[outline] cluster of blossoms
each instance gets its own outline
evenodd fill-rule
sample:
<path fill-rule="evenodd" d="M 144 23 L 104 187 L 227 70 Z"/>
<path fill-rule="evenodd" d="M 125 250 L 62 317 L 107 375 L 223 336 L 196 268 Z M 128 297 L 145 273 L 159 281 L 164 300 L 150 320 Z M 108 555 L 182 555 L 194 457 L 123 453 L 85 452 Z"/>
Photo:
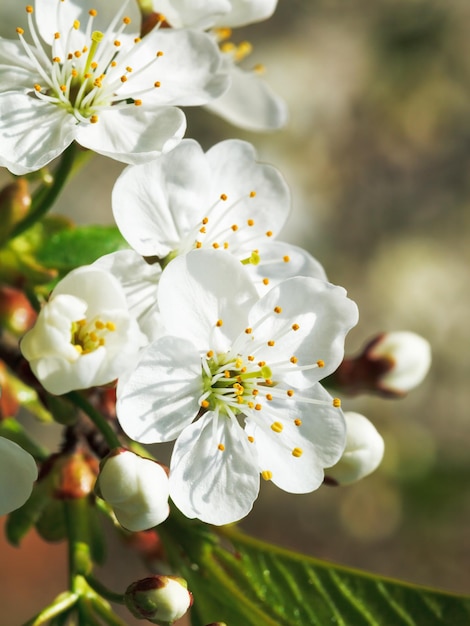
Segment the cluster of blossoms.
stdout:
<path fill-rule="evenodd" d="M 274 129 L 286 122 L 285 106 L 255 71 L 244 71 L 238 64 L 250 53 L 250 45 L 230 43 L 232 28 L 265 19 L 275 10 L 276 1 L 213 0 L 204 3 L 185 0 L 153 0 L 153 10 L 143 22 L 137 0 L 39 0 L 27 7 L 15 41 L 0 39 L 0 164 L 18 176 L 37 171 L 62 153 L 72 142 L 128 164 L 116 182 L 112 196 L 114 219 L 129 247 L 75 269 L 58 282 L 19 346 L 33 373 L 48 393 L 55 395 L 106 385 L 117 387 L 116 415 L 121 428 L 131 440 L 144 444 L 175 441 L 169 469 L 119 446 L 103 458 L 94 492 L 109 504 L 117 521 L 128 531 L 141 531 L 162 523 L 169 514 L 168 498 L 188 517 L 216 525 L 232 523 L 247 515 L 258 495 L 261 478 L 290 493 L 308 493 L 325 483 L 346 484 L 364 477 L 380 464 L 385 444 L 369 420 L 357 413 L 343 413 L 340 402 L 320 384 L 324 377 L 354 391 L 369 387 L 374 373 L 373 389 L 410 388 L 419 382 L 429 367 L 429 347 L 421 342 L 422 357 L 411 363 L 406 346 L 416 340 L 406 333 L 372 342 L 359 358 L 361 368 L 344 358 L 344 337 L 358 321 L 358 310 L 343 288 L 330 283 L 321 265 L 305 250 L 277 239 L 290 211 L 290 194 L 282 175 L 272 166 L 259 162 L 252 144 L 236 139 L 222 141 L 205 152 L 195 140 L 184 139 L 185 115 L 177 106 L 201 105 L 248 129 Z M 2 514 L 18 507 L 28 498 L 38 473 L 33 458 L 18 445 L 0 437 L 2 462 L 19 469 L 15 492 L 1 478 Z M 192 601 L 189 592 L 171 578 L 145 583 L 145 592 L 176 594 L 185 611 Z M 139 605 L 141 587 L 129 589 L 126 602 Z M 171 622 L 175 615 L 161 608 L 158 620 Z"/>

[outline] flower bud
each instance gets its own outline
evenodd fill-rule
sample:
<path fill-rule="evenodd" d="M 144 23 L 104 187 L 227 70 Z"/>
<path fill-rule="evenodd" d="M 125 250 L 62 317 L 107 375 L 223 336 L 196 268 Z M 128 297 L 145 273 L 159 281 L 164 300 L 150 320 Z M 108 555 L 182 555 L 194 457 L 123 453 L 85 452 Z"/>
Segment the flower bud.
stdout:
<path fill-rule="evenodd" d="M 62 453 L 52 456 L 47 467 L 42 469 L 41 478 L 46 472 L 53 475 L 53 497 L 58 500 L 74 500 L 83 498 L 89 495 L 93 490 L 98 470 L 98 463 L 95 457 L 85 451 L 79 450 L 72 453 Z"/>
<path fill-rule="evenodd" d="M 6 285 L 0 285 L 0 325 L 7 329 L 8 331 L 17 336 L 24 334 L 34 323 L 37 316 L 29 301 L 22 291 Z"/>
<path fill-rule="evenodd" d="M 130 612 L 138 619 L 145 619 L 153 623 L 167 626 L 183 616 L 191 606 L 193 601 L 192 594 L 188 591 L 185 579 L 172 576 L 163 576 L 155 575 L 132 583 L 127 589 L 124 596 L 125 603 Z"/>
<path fill-rule="evenodd" d="M 24 504 L 31 494 L 34 482 L 38 476 L 37 467 L 33 457 L 16 443 L 0 436 L 0 516 L 8 513 L 18 508 Z"/>
<path fill-rule="evenodd" d="M 163 522 L 169 516 L 169 483 L 166 471 L 158 462 L 140 456 L 123 448 L 116 448 L 101 463 L 100 472 L 95 489 L 97 495 L 106 501 L 112 508 L 119 523 L 128 530 L 136 532 L 151 528 Z"/>
<path fill-rule="evenodd" d="M 31 197 L 29 192 L 28 181 L 24 178 L 17 178 L 11 183 L 4 187 L 0 192 L 0 242 L 5 242 L 15 227 L 27 214 L 31 205 Z"/>
<path fill-rule="evenodd" d="M 368 343 L 361 354 L 353 358 L 345 358 L 341 365 L 331 377 L 331 383 L 336 386 L 343 392 L 353 394 L 364 392 L 373 392 L 386 397 L 401 397 L 422 382 L 431 365 L 431 351 L 429 342 L 421 336 L 409 331 L 400 331 L 380 334 Z"/>
<path fill-rule="evenodd" d="M 379 466 L 384 454 L 384 440 L 371 422 L 361 414 L 353 412 L 344 412 L 346 424 L 346 445 L 342 456 L 338 463 L 332 467 L 325 470 L 325 483 L 332 485 L 345 485 L 358 481 L 371 473 Z"/>

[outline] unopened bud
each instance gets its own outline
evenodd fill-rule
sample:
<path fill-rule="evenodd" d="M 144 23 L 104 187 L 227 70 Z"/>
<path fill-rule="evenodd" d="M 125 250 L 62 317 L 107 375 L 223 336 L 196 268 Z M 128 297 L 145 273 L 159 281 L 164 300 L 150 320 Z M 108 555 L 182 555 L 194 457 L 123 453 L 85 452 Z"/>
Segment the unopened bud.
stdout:
<path fill-rule="evenodd" d="M 345 358 L 341 365 L 331 377 L 331 383 L 345 393 L 356 394 L 363 392 L 371 392 L 388 397 L 401 397 L 422 382 L 431 365 L 431 351 L 429 342 L 421 336 L 409 331 L 382 333 L 373 339 L 366 345 L 361 354 L 353 358 Z"/>
<path fill-rule="evenodd" d="M 371 422 L 361 414 L 353 412 L 344 412 L 346 423 L 346 444 L 344 452 L 338 463 L 334 466 L 325 470 L 325 483 L 332 485 L 345 485 L 358 481 L 373 472 L 381 463 L 384 452 L 384 440 Z"/>
<path fill-rule="evenodd" d="M 153 527 L 163 522 L 169 516 L 169 483 L 166 471 L 158 462 L 140 456 L 124 448 L 115 448 L 101 463 L 100 472 L 95 489 L 97 495 L 106 501 L 111 506 L 118 521 L 123 527 L 131 531 L 142 531 Z"/>
<path fill-rule="evenodd" d="M 31 205 L 31 197 L 29 191 L 28 184 L 25 178 L 18 178 L 5 187 L 0 192 L 0 244 L 6 241 L 16 225 L 25 217 L 29 210 Z"/>
<path fill-rule="evenodd" d="M 33 326 L 37 316 L 29 301 L 22 291 L 6 285 L 0 285 L 0 325 L 16 336 L 22 335 Z"/>
<path fill-rule="evenodd" d="M 72 500 L 84 498 L 90 494 L 93 490 L 98 470 L 98 463 L 95 457 L 84 451 L 78 451 L 73 453 L 61 453 L 51 459 L 51 465 L 48 473 L 52 471 L 54 475 L 53 486 L 54 484 L 53 497 L 59 500 Z"/>
<path fill-rule="evenodd" d="M 145 619 L 151 622 L 163 626 L 169 625 L 183 616 L 191 606 L 193 601 L 192 594 L 188 591 L 186 581 L 181 578 L 170 576 L 161 576 L 155 575 L 132 583 L 127 589 L 124 596 L 125 603 L 130 612 L 138 619 Z"/>

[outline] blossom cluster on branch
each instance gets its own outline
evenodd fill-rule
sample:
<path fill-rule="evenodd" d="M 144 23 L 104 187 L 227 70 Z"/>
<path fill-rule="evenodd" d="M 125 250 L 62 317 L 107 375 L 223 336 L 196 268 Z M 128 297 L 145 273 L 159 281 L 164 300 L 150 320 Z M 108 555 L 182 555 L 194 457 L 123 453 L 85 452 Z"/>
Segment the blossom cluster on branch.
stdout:
<path fill-rule="evenodd" d="M 128 164 L 115 183 L 111 199 L 115 222 L 127 245 L 57 278 L 46 297 L 32 285 L 27 291 L 38 309 L 16 335 L 16 348 L 3 343 L 1 358 L 52 415 L 66 431 L 62 451 L 45 460 L 32 447 L 0 436 L 0 515 L 27 503 L 38 475 L 35 459 L 42 463 L 39 483 L 57 498 L 82 500 L 84 484 L 92 484 L 87 494 L 127 531 L 141 532 L 164 522 L 170 513 L 169 498 L 184 516 L 217 526 L 237 522 L 249 513 L 259 493 L 261 478 L 290 493 L 309 493 L 324 484 L 347 484 L 363 478 L 381 464 L 384 439 L 364 416 L 342 410 L 339 394 L 365 391 L 400 396 L 420 382 L 430 366 L 429 344 L 411 333 L 380 335 L 355 359 L 344 358 L 345 336 L 358 323 L 358 309 L 342 287 L 331 284 L 320 262 L 306 251 L 279 238 L 290 211 L 290 191 L 280 171 L 259 161 L 254 145 L 238 139 L 223 140 L 206 151 L 193 139 L 184 137 L 187 122 L 180 106 L 202 106 L 246 130 L 275 130 L 287 121 L 286 106 L 261 77 L 259 67 L 246 72 L 241 65 L 252 50 L 248 42 L 231 43 L 232 29 L 270 17 L 277 0 L 213 0 L 209 1 L 155 0 L 140 7 L 136 0 L 37 0 L 19 16 L 15 39 L 0 39 L 0 164 L 24 182 L 59 157 L 55 180 L 40 187 L 32 202 L 15 214 L 17 186 L 3 203 L 10 211 L 4 237 L 14 241 L 43 220 L 71 169 L 79 146 Z M 191 594 L 172 576 L 130 586 L 125 601 L 133 613 L 156 623 L 170 623 L 191 606 Z M 169 469 L 156 462 L 142 445 L 175 441 Z M 68 420 L 67 402 L 87 415 L 87 421 Z M 3 399 L 8 399 L 9 385 L 3 382 Z M 85 441 L 88 452 L 75 454 Z M 12 333 L 6 326 L 1 339 Z"/>

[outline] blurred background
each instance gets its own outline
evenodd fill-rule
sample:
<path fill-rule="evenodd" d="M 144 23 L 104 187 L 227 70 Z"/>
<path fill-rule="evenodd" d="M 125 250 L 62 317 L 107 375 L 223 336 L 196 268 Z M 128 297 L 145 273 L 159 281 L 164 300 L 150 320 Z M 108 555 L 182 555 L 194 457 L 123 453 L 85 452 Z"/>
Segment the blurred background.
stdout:
<path fill-rule="evenodd" d="M 470 300 L 469 281 L 470 241 L 470 4 L 456 0 L 356 0 L 353 4 L 332 0 L 281 0 L 272 20 L 235 31 L 234 41 L 250 40 L 255 48 L 246 65 L 265 64 L 267 82 L 288 101 L 290 121 L 282 131 L 263 135 L 240 131 L 203 110 L 188 110 L 188 136 L 198 139 L 206 149 L 224 138 L 237 137 L 254 142 L 261 158 L 282 170 L 293 193 L 292 217 L 281 238 L 304 246 L 324 264 L 331 282 L 344 286 L 360 308 L 360 323 L 347 337 L 346 352 L 354 355 L 371 335 L 388 330 L 412 330 L 425 336 L 433 346 L 433 367 L 425 382 L 402 401 L 369 397 L 343 398 L 343 409 L 360 411 L 372 420 L 387 442 L 384 463 L 374 475 L 351 487 L 322 489 L 309 495 L 293 496 L 265 483 L 253 512 L 240 526 L 260 538 L 324 559 L 416 583 L 469 594 L 470 449 L 468 395 L 470 367 Z M 16 626 L 63 589 L 66 578 L 66 553 L 63 545 L 46 545 L 31 533 L 19 552 L 1 540 L 0 553 L 3 572 L 0 599 L 2 626 Z M 57 211 L 72 216 L 78 223 L 111 223 L 110 191 L 122 165 L 97 156 L 77 176 L 56 205 Z M 112 550 L 105 576 L 110 586 L 120 589 L 147 573 L 130 548 Z"/>

